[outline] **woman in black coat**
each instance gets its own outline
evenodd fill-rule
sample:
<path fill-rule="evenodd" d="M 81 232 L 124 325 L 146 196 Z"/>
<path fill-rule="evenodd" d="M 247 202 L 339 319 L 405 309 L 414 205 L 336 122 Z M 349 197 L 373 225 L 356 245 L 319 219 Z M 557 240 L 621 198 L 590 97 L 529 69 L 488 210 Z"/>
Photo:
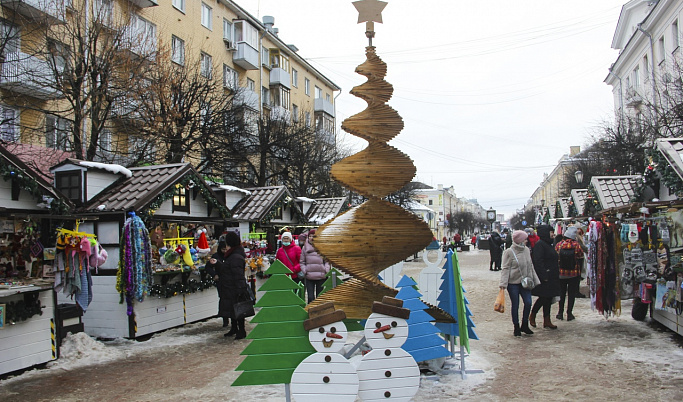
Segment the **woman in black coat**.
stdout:
<path fill-rule="evenodd" d="M 217 285 L 219 296 L 219 316 L 232 319 L 232 326 L 230 331 L 223 336 L 229 336 L 236 335 L 235 339 L 242 339 L 246 337 L 245 322 L 244 318 L 237 320 L 234 314 L 234 305 L 238 300 L 239 297 L 243 297 L 248 294 L 247 284 L 245 276 L 245 261 L 246 255 L 238 235 L 233 232 L 228 232 L 225 236 L 225 240 L 219 243 L 219 251 L 213 255 L 207 264 L 207 271 L 215 273 L 214 279 L 217 280 Z"/>
<path fill-rule="evenodd" d="M 550 235 L 552 228 L 548 225 L 542 225 L 537 228 L 537 234 L 540 239 L 534 246 L 532 254 L 532 258 L 535 271 L 541 282 L 542 283 L 532 289 L 532 295 L 538 297 L 532 308 L 529 320 L 530 325 L 536 328 L 535 318 L 539 310 L 543 307 L 544 328 L 556 329 L 558 327 L 553 325 L 550 319 L 552 299 L 560 294 L 559 271 L 558 255 L 553 246 L 553 241 Z"/>

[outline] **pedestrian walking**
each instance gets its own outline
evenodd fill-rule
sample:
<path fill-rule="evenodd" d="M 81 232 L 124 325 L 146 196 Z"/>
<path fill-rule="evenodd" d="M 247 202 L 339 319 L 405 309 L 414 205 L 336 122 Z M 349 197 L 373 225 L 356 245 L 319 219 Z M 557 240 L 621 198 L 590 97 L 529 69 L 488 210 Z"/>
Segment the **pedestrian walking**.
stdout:
<path fill-rule="evenodd" d="M 584 253 L 576 239 L 577 235 L 577 228 L 572 226 L 565 231 L 563 240 L 556 244 L 555 249 L 558 254 L 559 260 L 559 269 L 560 291 L 559 311 L 556 318 L 562 321 L 566 299 L 567 302 L 567 321 L 571 321 L 575 319 L 573 312 L 575 298 L 579 290 L 580 275 L 584 257 Z"/>
<path fill-rule="evenodd" d="M 511 303 L 511 316 L 514 327 L 513 336 L 521 336 L 522 332 L 530 335 L 534 333 L 529 327 L 529 317 L 531 309 L 531 290 L 524 288 L 521 283 L 523 277 L 531 277 L 535 285 L 541 284 L 534 269 L 529 248 L 525 244 L 528 235 L 523 231 L 517 230 L 512 233 L 513 245 L 503 253 L 502 264 L 502 269 L 499 287 L 502 289 L 507 289 Z M 523 303 L 523 312 L 521 326 L 519 319 L 519 300 L 521 296 Z"/>
<path fill-rule="evenodd" d="M 491 260 L 490 263 L 490 270 L 494 271 L 501 271 L 501 262 L 503 241 L 499 233 L 494 230 L 491 234 L 489 238 L 489 248 Z"/>
<path fill-rule="evenodd" d="M 309 304 L 319 295 L 322 290 L 322 286 L 326 279 L 326 276 L 330 269 L 330 265 L 316 250 L 311 241 L 315 238 L 316 229 L 311 229 L 307 234 L 305 243 L 301 250 L 300 263 L 301 271 L 304 275 L 308 301 Z"/>
<path fill-rule="evenodd" d="M 239 237 L 235 232 L 229 232 L 225 235 L 225 239 L 219 243 L 219 252 L 213 255 L 208 263 L 216 274 L 217 285 L 219 294 L 219 316 L 224 317 L 229 317 L 232 321 L 232 325 L 230 331 L 223 335 L 227 337 L 234 335 L 236 340 L 243 339 L 246 337 L 245 318 L 236 319 L 234 311 L 234 306 L 240 298 L 249 297 L 248 285 L 245 276 L 245 260 L 246 256 Z"/>
<path fill-rule="evenodd" d="M 478 233 L 475 232 L 471 239 L 471 244 L 473 248 L 476 248 L 477 246 Z"/>
<path fill-rule="evenodd" d="M 503 232 L 505 236 L 505 240 L 504 245 L 505 243 L 505 249 L 507 249 L 511 247 L 512 245 L 512 237 L 510 233 L 509 234 L 509 229 L 505 228 L 503 231 Z"/>
<path fill-rule="evenodd" d="M 541 283 L 532 289 L 531 294 L 538 297 L 533 305 L 529 319 L 529 322 L 532 327 L 536 327 L 535 319 L 539 310 L 543 309 L 543 328 L 556 329 L 558 327 L 551 322 L 551 307 L 553 298 L 560 295 L 558 256 L 553 246 L 553 241 L 551 235 L 552 228 L 548 225 L 542 225 L 537 228 L 537 232 L 539 239 L 536 243 L 533 249 L 532 258 L 535 271 Z"/>
<path fill-rule="evenodd" d="M 279 248 L 276 253 L 276 259 L 283 263 L 292 273 L 288 274 L 295 282 L 299 283 L 303 279 L 303 274 L 301 274 L 300 262 L 301 249 L 298 245 L 294 243 L 291 232 L 284 232 L 281 236 L 282 247 Z"/>

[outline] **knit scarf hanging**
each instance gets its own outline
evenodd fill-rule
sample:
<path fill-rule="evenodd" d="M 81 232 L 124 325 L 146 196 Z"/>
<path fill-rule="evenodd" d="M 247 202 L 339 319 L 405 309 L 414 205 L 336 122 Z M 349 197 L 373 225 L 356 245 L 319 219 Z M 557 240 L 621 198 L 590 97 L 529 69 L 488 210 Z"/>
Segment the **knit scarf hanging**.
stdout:
<path fill-rule="evenodd" d="M 127 306 L 127 313 L 129 316 L 133 314 L 133 306 L 134 300 L 141 302 L 144 300 L 145 295 L 149 293 L 152 280 L 151 257 L 150 239 L 148 231 L 139 217 L 134 215 L 125 221 L 119 249 L 119 266 L 117 274 L 117 290 L 121 295 L 121 304 L 125 298 Z"/>

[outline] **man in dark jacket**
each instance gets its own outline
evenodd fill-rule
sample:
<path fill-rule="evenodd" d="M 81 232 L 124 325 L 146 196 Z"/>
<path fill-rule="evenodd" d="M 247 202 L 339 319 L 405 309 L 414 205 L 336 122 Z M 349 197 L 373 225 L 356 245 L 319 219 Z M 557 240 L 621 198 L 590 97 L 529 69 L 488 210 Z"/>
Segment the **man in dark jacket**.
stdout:
<path fill-rule="evenodd" d="M 501 271 L 502 252 L 503 240 L 498 232 L 494 230 L 489 238 L 490 258 L 491 256 L 490 266 L 490 270 L 495 271 Z"/>
<path fill-rule="evenodd" d="M 532 294 L 538 297 L 532 308 L 529 320 L 531 326 L 536 327 L 535 318 L 539 310 L 543 307 L 544 328 L 555 329 L 558 327 L 551 323 L 551 309 L 552 299 L 560 294 L 559 269 L 558 256 L 553 246 L 553 240 L 551 237 L 552 228 L 548 225 L 542 225 L 537 228 L 537 234 L 539 238 L 533 247 L 532 258 L 535 272 L 542 283 L 532 289 Z"/>
<path fill-rule="evenodd" d="M 505 249 L 509 248 L 512 246 L 513 240 L 512 242 L 512 237 L 507 228 L 506 227 L 503 231 L 503 232 L 505 236 Z"/>

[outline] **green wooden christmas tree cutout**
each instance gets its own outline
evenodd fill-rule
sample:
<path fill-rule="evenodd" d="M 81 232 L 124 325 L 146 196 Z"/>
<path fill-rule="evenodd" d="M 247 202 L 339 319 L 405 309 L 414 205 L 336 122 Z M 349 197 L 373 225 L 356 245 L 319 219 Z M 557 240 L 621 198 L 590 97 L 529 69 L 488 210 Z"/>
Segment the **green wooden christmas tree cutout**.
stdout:
<path fill-rule="evenodd" d="M 234 386 L 290 383 L 292 374 L 301 361 L 316 351 L 308 340 L 308 332 L 304 330 L 303 321 L 308 318 L 308 314 L 303 308 L 305 301 L 297 295 L 300 288 L 287 274 L 291 274 L 290 270 L 277 259 L 264 273 L 271 276 L 258 290 L 266 292 L 254 306 L 261 308 L 250 322 L 258 324 L 246 337 L 253 340 L 241 354 L 247 356 L 235 371 L 243 371 L 232 384 Z"/>
<path fill-rule="evenodd" d="M 337 286 L 341 285 L 343 282 L 341 278 L 343 274 L 342 272 L 333 267 L 326 273 L 326 279 L 322 286 L 321 294 L 322 294 Z"/>

